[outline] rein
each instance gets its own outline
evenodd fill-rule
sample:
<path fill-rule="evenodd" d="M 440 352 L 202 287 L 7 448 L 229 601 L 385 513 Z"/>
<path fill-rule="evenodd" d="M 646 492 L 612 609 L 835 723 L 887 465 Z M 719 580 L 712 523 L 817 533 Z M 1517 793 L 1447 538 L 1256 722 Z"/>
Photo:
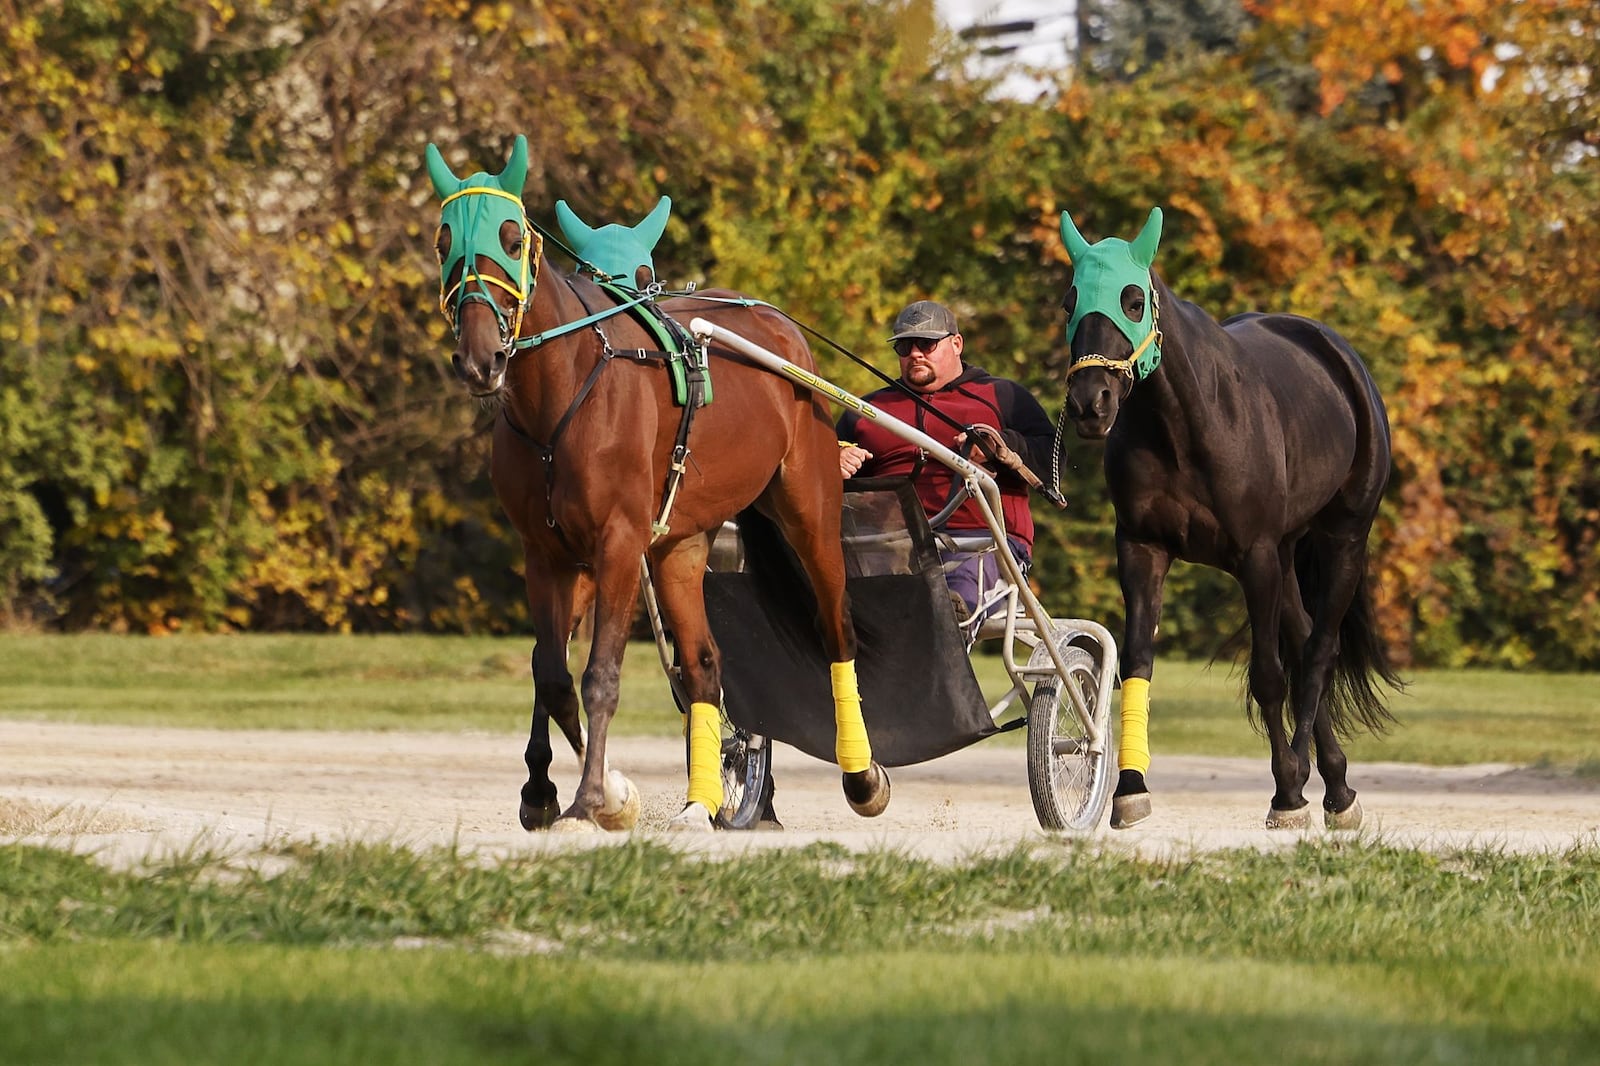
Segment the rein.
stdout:
<path fill-rule="evenodd" d="M 873 364 L 863 359 L 831 338 L 768 302 L 749 298 L 714 297 L 698 295 L 691 291 L 673 295 L 688 296 L 707 302 L 747 307 L 764 307 L 772 310 L 804 332 L 827 345 L 837 352 L 905 395 L 918 407 L 947 425 L 969 435 L 990 461 L 999 459 L 980 435 L 973 434 L 973 427 L 962 424 L 934 406 L 921 395 L 897 378 L 892 378 Z M 1015 471 L 1028 485 L 1036 490 L 1059 509 L 1066 509 L 1067 502 L 1058 489 L 1059 477 L 1052 478 L 1052 484 L 1047 484 L 1023 464 L 1021 469 Z"/>

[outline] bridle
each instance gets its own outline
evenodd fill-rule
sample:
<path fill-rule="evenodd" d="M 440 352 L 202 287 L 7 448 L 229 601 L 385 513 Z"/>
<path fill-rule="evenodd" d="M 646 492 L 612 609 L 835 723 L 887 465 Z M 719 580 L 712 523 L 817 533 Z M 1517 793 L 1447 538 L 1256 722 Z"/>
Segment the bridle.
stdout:
<path fill-rule="evenodd" d="M 1159 356 L 1153 360 L 1145 360 L 1145 353 L 1154 345 L 1158 352 L 1163 338 L 1159 325 L 1159 301 L 1158 290 L 1152 285 L 1150 289 L 1151 305 L 1151 330 L 1127 359 L 1115 360 L 1097 353 L 1087 353 L 1072 359 L 1066 374 L 1067 381 L 1075 372 L 1092 367 L 1100 367 L 1126 376 L 1132 381 L 1142 381 L 1152 373 L 1159 361 Z"/>
<path fill-rule="evenodd" d="M 501 260 L 498 231 L 500 220 L 492 218 L 481 206 L 475 210 L 465 204 L 458 206 L 463 219 L 460 233 L 451 235 L 462 242 L 462 277 L 452 286 L 447 286 L 448 272 L 441 256 L 440 309 L 447 319 L 455 337 L 460 340 L 460 312 L 468 302 L 479 301 L 487 304 L 495 315 L 503 351 L 509 358 L 516 350 L 533 346 L 533 338 L 519 338 L 523 318 L 532 303 L 543 247 L 543 238 L 530 224 L 521 198 L 503 190 L 484 186 L 463 188 L 442 201 L 441 214 L 454 202 L 464 197 L 482 195 L 502 198 L 515 204 L 524 248 L 513 281 L 477 271 L 476 264 L 480 254 Z M 508 315 L 489 290 L 491 285 L 511 295 L 516 304 Z M 491 252 L 480 249 L 481 230 L 486 222 L 493 225 Z M 440 231 L 447 224 L 441 216 Z"/>

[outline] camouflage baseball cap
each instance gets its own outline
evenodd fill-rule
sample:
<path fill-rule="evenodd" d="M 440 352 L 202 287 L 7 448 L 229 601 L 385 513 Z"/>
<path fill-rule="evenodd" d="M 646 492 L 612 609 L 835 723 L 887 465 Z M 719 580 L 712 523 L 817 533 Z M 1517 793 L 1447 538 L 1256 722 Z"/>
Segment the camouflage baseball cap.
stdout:
<path fill-rule="evenodd" d="M 911 303 L 898 314 L 893 323 L 893 335 L 889 338 L 890 342 L 906 339 L 936 340 L 959 332 L 955 315 L 945 306 L 937 302 L 924 300 Z"/>

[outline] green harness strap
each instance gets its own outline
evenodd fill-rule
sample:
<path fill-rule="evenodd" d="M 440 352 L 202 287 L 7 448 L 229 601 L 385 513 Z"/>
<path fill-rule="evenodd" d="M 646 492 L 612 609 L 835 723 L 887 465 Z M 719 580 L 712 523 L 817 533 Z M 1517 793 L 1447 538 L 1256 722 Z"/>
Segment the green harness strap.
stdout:
<path fill-rule="evenodd" d="M 611 280 L 593 279 L 597 286 L 632 310 L 636 319 L 643 324 L 666 356 L 666 364 L 672 384 L 674 401 L 679 406 L 687 406 L 691 401 L 691 382 L 700 384 L 698 405 L 709 405 L 713 398 L 707 353 L 704 347 L 696 343 L 675 320 L 656 307 L 652 298 L 641 301 L 637 291 Z"/>

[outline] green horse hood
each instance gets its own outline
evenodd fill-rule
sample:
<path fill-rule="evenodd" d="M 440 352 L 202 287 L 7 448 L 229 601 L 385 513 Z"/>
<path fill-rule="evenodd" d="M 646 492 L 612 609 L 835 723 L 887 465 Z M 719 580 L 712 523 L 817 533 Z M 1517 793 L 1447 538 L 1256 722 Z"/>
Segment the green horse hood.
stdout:
<path fill-rule="evenodd" d="M 566 240 L 578 258 L 589 265 L 600 278 L 617 282 L 631 288 L 635 286 L 640 266 L 648 269 L 653 279 L 655 273 L 652 254 L 664 231 L 671 209 L 671 198 L 662 196 L 653 210 L 639 223 L 632 227 L 611 223 L 594 229 L 581 221 L 563 199 L 554 205 L 557 222 Z"/>
<path fill-rule="evenodd" d="M 440 263 L 442 294 L 457 266 L 464 264 L 458 286 L 464 288 L 469 277 L 476 277 L 473 266 L 481 256 L 498 264 L 512 282 L 519 300 L 527 300 L 532 242 L 527 239 L 530 229 L 521 196 L 528 172 L 528 149 L 526 137 L 518 134 L 505 168 L 496 176 L 480 171 L 466 178 L 457 178 L 434 144 L 428 143 L 425 154 L 427 169 L 434 188 L 442 201 L 440 226 L 451 230 L 450 250 Z M 519 259 L 506 254 L 498 235 L 504 222 L 514 222 L 524 235 L 524 253 Z"/>
<path fill-rule="evenodd" d="M 1153 209 L 1139 235 L 1132 242 L 1109 236 L 1092 245 L 1081 235 L 1068 212 L 1062 211 L 1060 226 L 1062 238 L 1073 267 L 1073 286 L 1078 294 L 1065 332 L 1069 348 L 1083 319 L 1091 313 L 1101 313 L 1118 327 L 1138 355 L 1133 372 L 1141 381 L 1159 365 L 1161 354 L 1154 337 L 1154 298 L 1150 271 L 1160 239 L 1163 215 L 1159 206 Z M 1139 321 L 1130 320 L 1122 310 L 1121 291 L 1131 285 L 1143 290 L 1145 313 Z"/>

